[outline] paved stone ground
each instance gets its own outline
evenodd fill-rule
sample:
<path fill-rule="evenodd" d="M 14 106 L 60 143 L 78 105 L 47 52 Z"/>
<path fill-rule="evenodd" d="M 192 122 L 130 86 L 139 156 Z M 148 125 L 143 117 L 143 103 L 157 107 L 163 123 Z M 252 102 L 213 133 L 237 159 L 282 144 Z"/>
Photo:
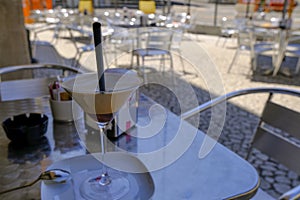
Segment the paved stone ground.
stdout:
<path fill-rule="evenodd" d="M 280 74 L 276 77 L 268 76 L 264 76 L 261 72 L 253 73 L 250 68 L 250 61 L 248 52 L 246 52 L 239 57 L 237 62 L 229 74 L 227 71 L 236 49 L 236 39 L 229 39 L 224 47 L 216 43 L 219 38 L 215 36 L 186 34 L 182 46 L 182 53 L 184 66 L 187 73 L 183 75 L 181 60 L 177 53 L 174 53 L 174 68 L 176 83 L 176 88 L 172 83 L 171 73 L 167 67 L 164 74 L 158 70 L 157 63 L 153 62 L 148 65 L 152 66 L 146 69 L 150 82 L 155 82 L 147 87 L 142 87 L 141 91 L 172 111 L 178 115 L 183 112 L 193 107 L 197 103 L 201 104 L 209 100 L 213 96 L 217 96 L 229 92 L 244 88 L 266 86 L 284 87 L 289 88 L 300 89 L 300 83 L 299 74 L 292 77 L 286 77 Z M 226 104 L 226 113 L 224 126 L 222 126 L 222 115 L 218 115 L 219 110 L 214 111 L 210 110 L 201 113 L 200 120 L 196 117 L 192 117 L 188 121 L 206 133 L 210 125 L 215 130 L 221 129 L 222 133 L 218 141 L 244 158 L 249 148 L 249 142 L 259 121 L 259 117 L 263 108 L 264 103 L 267 98 L 267 94 L 257 94 L 255 95 L 242 96 L 231 100 Z M 300 183 L 300 179 L 298 175 L 274 160 L 254 150 L 249 159 L 249 160 L 259 171 L 262 178 L 261 184 L 261 188 L 273 196 L 277 197 L 284 192 Z M 70 41 L 66 39 L 60 39 L 54 44 L 60 54 L 69 59 L 76 54 L 74 47 Z M 299 109 L 300 105 L 296 98 L 286 97 L 279 95 L 274 100 L 283 102 L 288 106 Z M 85 54 L 79 63 L 93 71 L 93 65 L 87 62 L 93 55 Z M 118 59 L 118 64 L 124 66 L 128 66 L 130 62 L 130 55 L 122 54 Z M 265 69 L 270 63 L 267 58 L 263 57 L 259 59 L 259 66 Z M 52 35 L 48 33 L 39 35 L 41 39 L 50 40 Z M 193 100 L 188 86 L 190 85 L 196 97 Z M 293 66 L 289 62 L 284 65 Z M 216 116 L 213 112 L 217 112 Z"/>

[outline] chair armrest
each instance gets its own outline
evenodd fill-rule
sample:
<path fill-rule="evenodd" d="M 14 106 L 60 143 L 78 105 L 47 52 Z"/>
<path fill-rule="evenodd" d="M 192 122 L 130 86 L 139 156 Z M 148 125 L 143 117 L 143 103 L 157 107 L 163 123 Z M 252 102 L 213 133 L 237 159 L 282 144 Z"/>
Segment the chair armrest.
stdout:
<path fill-rule="evenodd" d="M 49 95 L 48 86 L 49 83 L 56 79 L 56 77 L 49 77 L 31 78 L 11 79 L 3 81 L 1 79 L 3 75 L 24 70 L 49 69 L 55 69 L 63 71 L 63 75 L 68 75 L 64 72 L 72 72 L 76 74 L 81 73 L 85 73 L 81 69 L 68 66 L 52 64 L 32 64 L 30 65 L 23 65 L 9 66 L 0 68 L 0 101 L 6 101 L 22 99 L 31 98 L 41 97 L 47 95 Z"/>
<path fill-rule="evenodd" d="M 281 200 L 296 200 L 300 198 L 300 185 L 299 185 L 294 188 L 288 191 L 278 198 Z"/>
<path fill-rule="evenodd" d="M 71 71 L 75 73 L 84 73 L 84 71 L 78 68 L 76 68 L 69 66 L 64 65 L 50 64 L 32 64 L 28 65 L 23 65 L 9 66 L 0 68 L 0 76 L 7 73 L 15 72 L 23 70 L 27 70 L 42 69 L 58 69 Z"/>
<path fill-rule="evenodd" d="M 194 108 L 185 112 L 186 113 L 181 114 L 181 118 L 185 120 L 186 119 L 196 114 L 204 111 L 218 104 L 228 100 L 232 98 L 240 96 L 249 94 L 264 93 L 271 93 L 288 94 L 296 96 L 300 96 L 300 91 L 298 90 L 294 90 L 286 88 L 268 87 L 256 87 L 258 88 L 253 88 L 243 89 L 231 92 L 218 97 L 202 104 L 201 105 Z"/>

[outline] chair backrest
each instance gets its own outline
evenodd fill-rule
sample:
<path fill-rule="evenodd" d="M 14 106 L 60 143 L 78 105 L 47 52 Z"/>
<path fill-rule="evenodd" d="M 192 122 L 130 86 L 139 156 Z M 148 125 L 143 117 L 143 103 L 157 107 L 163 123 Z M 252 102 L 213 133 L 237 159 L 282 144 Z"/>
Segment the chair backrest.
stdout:
<path fill-rule="evenodd" d="M 265 105 L 261 118 L 261 120 L 254 136 L 253 141 L 252 147 L 257 149 L 275 159 L 292 170 L 299 174 L 300 174 L 300 120 L 300 113 L 272 101 L 272 94 L 271 94 Z"/>
<path fill-rule="evenodd" d="M 170 51 L 172 43 L 173 36 L 174 32 L 170 30 L 153 30 L 155 31 L 150 31 L 146 33 L 147 35 L 146 48 L 149 49 L 157 49 Z"/>
<path fill-rule="evenodd" d="M 50 95 L 49 94 L 48 84 L 56 80 L 58 75 L 63 76 L 68 76 L 74 74 L 84 72 L 79 69 L 67 66 L 50 64 L 32 64 L 34 65 L 11 66 L 0 68 L 0 102 L 14 100 L 27 99 L 31 99 Z M 23 78 L 18 77 L 14 77 L 14 73 L 21 71 L 31 71 L 33 76 L 29 77 Z M 40 73 L 37 71 L 42 69 L 45 70 L 51 70 L 51 73 L 43 71 Z M 56 73 L 53 72 L 56 71 Z"/>
<path fill-rule="evenodd" d="M 254 28 L 252 24 L 249 24 L 249 23 L 248 19 L 244 18 L 236 18 L 235 20 L 236 28 L 238 32 L 237 37 L 238 44 L 240 48 L 248 48 L 250 51 L 250 47 L 253 46 L 256 40 L 254 33 Z"/>
<path fill-rule="evenodd" d="M 109 49 L 109 45 L 110 47 L 114 46 L 114 48 L 121 52 L 131 52 L 135 47 L 136 30 L 135 29 L 131 29 L 125 28 L 116 24 L 120 23 L 119 22 L 112 19 L 108 19 L 107 17 L 107 23 L 110 30 L 113 30 L 111 34 L 107 37 L 107 41 L 106 42 L 108 47 L 103 51 L 112 51 Z"/>
<path fill-rule="evenodd" d="M 226 17 L 222 17 L 220 24 L 221 31 L 221 35 L 224 32 L 226 32 L 230 30 L 235 31 L 237 31 L 237 25 L 234 20 L 231 20 Z"/>
<path fill-rule="evenodd" d="M 177 28 L 179 29 L 174 29 L 174 31 L 171 44 L 171 48 L 175 50 L 180 48 L 182 40 L 183 40 L 184 33 L 183 29 Z"/>
<path fill-rule="evenodd" d="M 244 28 L 246 29 L 239 29 L 237 37 L 238 43 L 239 48 L 246 48 L 250 49 L 250 47 L 254 45 L 255 41 L 255 37 L 254 39 L 253 33 L 250 29 Z"/>

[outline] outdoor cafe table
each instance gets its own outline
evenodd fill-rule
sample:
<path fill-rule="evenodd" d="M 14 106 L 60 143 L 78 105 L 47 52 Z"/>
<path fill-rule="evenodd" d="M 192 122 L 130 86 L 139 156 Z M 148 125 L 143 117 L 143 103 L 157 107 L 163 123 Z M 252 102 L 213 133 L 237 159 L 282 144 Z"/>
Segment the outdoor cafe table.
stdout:
<path fill-rule="evenodd" d="M 194 127 L 166 109 L 166 120 L 162 129 L 156 134 L 148 138 L 136 138 L 125 135 L 115 142 L 120 148 L 134 152 L 154 152 L 159 149 L 165 147 L 176 140 L 176 136 L 181 134 L 181 141 L 175 141 L 179 150 L 183 140 L 192 139 L 191 144 L 182 154 L 179 158 L 159 169 L 150 172 L 153 179 L 155 189 L 152 199 L 203 199 L 207 200 L 212 199 L 248 199 L 256 193 L 259 185 L 259 177 L 255 169 L 246 161 L 222 145 L 217 143 L 209 154 L 203 158 L 198 157 L 199 149 L 204 139 L 205 134 Z M 7 138 L 2 127 L 0 129 L 0 146 L 1 150 L 0 157 L 0 191 L 25 184 L 37 178 L 42 171 L 61 160 L 87 154 L 87 150 L 81 146 L 81 141 L 78 136 L 74 123 L 64 123 L 54 122 L 50 111 L 48 98 L 42 98 L 38 99 L 34 99 L 4 102 L 0 103 L 0 120 L 2 121 L 9 117 L 22 113 L 33 112 L 41 112 L 45 114 L 49 117 L 48 129 L 44 139 L 39 145 L 25 148 L 14 147 Z M 41 197 L 41 183 L 36 183 L 35 185 L 28 188 L 1 195 L 0 199 L 40 199 Z M 149 113 L 148 109 L 154 102 L 147 97 L 142 95 L 139 102 L 138 121 L 143 123 L 149 121 Z M 173 151 L 164 151 L 164 154 L 159 157 L 166 163 L 177 152 Z M 130 133 L 134 132 L 140 134 L 144 133 L 140 131 L 145 130 L 144 126 L 131 129 Z M 78 127 L 79 132 L 85 129 L 84 118 L 77 122 L 81 125 Z M 60 193 L 55 196 L 46 196 L 41 199 L 63 199 L 59 197 Z M 156 161 L 156 159 L 145 161 L 144 165 L 148 168 L 151 163 Z M 153 120 L 162 116 L 152 112 L 151 116 Z M 88 130 L 85 134 L 86 141 L 91 136 Z"/>

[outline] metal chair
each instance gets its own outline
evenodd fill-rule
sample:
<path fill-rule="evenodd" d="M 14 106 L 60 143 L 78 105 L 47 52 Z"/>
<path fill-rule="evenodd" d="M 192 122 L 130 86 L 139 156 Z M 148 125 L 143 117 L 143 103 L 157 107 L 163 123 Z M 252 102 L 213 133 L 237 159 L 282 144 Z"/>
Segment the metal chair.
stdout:
<path fill-rule="evenodd" d="M 300 139 L 299 128 L 300 113 L 278 104 L 272 101 L 273 94 L 271 92 L 266 103 L 262 114 L 261 119 L 254 135 L 250 149 L 248 153 L 247 158 L 249 157 L 251 152 L 253 148 L 255 148 L 275 159 L 280 163 L 286 166 L 290 169 L 294 171 L 298 174 L 300 174 L 300 161 L 299 157 L 300 149 L 300 144 L 294 141 Z M 295 200 L 300 198 L 300 185 L 286 192 L 279 197 L 280 200 Z M 261 190 L 256 199 L 262 199 L 260 195 L 264 193 Z M 278 133 L 274 128 L 279 129 L 284 133 Z"/>
<path fill-rule="evenodd" d="M 152 31 L 151 30 L 143 33 L 140 36 L 140 40 L 145 37 L 145 43 L 142 48 L 138 48 L 132 51 L 131 66 L 133 66 L 133 57 L 136 56 L 137 58 L 137 67 L 142 67 L 142 71 L 144 79 L 144 82 L 147 83 L 147 78 L 145 70 L 145 62 L 147 57 L 151 57 L 150 58 L 146 60 L 157 60 L 157 58 L 160 62 L 160 66 L 164 69 L 162 70 L 165 71 L 165 60 L 169 60 L 172 74 L 173 81 L 174 83 L 174 76 L 173 61 L 171 51 L 172 41 L 173 35 L 173 31 L 167 29 L 161 30 L 156 29 Z M 142 61 L 141 66 L 140 65 L 139 60 L 141 57 Z"/>
<path fill-rule="evenodd" d="M 258 55 L 266 53 L 272 56 L 272 61 L 273 59 L 274 53 L 273 48 L 274 50 L 274 44 L 271 42 L 257 42 L 253 31 L 251 27 L 244 27 L 240 28 L 238 33 L 237 36 L 237 40 L 238 46 L 227 72 L 229 73 L 236 62 L 240 53 L 244 51 L 248 51 L 250 54 L 250 59 L 252 71 L 257 69 L 257 59 Z"/>
<path fill-rule="evenodd" d="M 300 175 L 300 145 L 299 141 L 300 137 L 299 132 L 300 126 L 299 122 L 300 118 L 300 113 L 272 101 L 273 94 L 277 93 L 292 96 L 300 97 L 300 91 L 284 88 L 271 88 L 252 88 L 240 90 L 225 94 L 201 105 L 182 114 L 181 117 L 184 120 L 196 114 L 204 111 L 218 104 L 238 96 L 250 94 L 263 93 L 269 93 L 269 97 L 264 108 L 259 125 L 252 138 L 251 146 L 248 155 L 245 157 L 248 158 L 253 148 L 257 149 L 275 159 Z M 299 199 L 300 195 L 300 186 L 299 186 L 283 194 L 279 199 L 283 200 L 286 199 Z M 261 190 L 260 190 L 257 197 L 252 198 L 255 199 L 272 199 Z M 274 128 L 279 129 L 285 133 L 283 134 L 274 130 Z"/>
<path fill-rule="evenodd" d="M 48 96 L 49 92 L 48 85 L 55 80 L 57 80 L 57 76 L 66 76 L 78 73 L 84 73 L 79 69 L 68 66 L 59 65 L 51 64 L 33 64 L 31 65 L 27 65 L 9 66 L 0 68 L 0 102 L 15 100 L 28 99 L 32 99 L 40 97 Z M 46 70 L 51 70 L 51 72 L 42 73 L 36 72 L 41 69 Z M 56 73 L 53 72 L 56 71 Z"/>
<path fill-rule="evenodd" d="M 300 117 L 300 113 L 272 101 L 273 94 L 271 92 L 265 106 L 261 118 L 260 122 L 257 128 L 254 136 L 252 142 L 250 150 L 246 158 L 248 158 L 252 149 L 255 148 L 275 159 L 300 175 L 300 144 L 297 144 L 294 139 L 300 139 L 299 131 L 300 127 L 299 123 Z M 277 133 L 274 128 L 280 130 L 280 133 Z"/>

